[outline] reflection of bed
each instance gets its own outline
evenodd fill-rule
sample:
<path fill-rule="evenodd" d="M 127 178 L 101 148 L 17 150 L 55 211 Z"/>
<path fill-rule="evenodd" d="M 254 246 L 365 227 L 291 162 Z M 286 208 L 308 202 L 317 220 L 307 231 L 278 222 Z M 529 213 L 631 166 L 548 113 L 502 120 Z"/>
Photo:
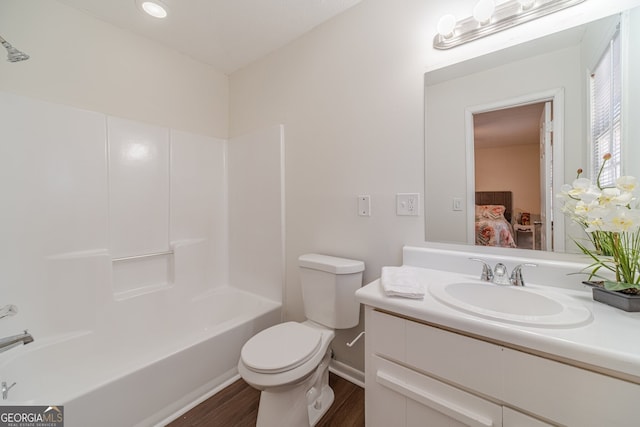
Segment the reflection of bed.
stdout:
<path fill-rule="evenodd" d="M 476 244 L 484 246 L 516 247 L 513 230 L 511 223 L 512 211 L 512 193 L 509 191 L 484 191 L 475 193 L 475 228 Z"/>

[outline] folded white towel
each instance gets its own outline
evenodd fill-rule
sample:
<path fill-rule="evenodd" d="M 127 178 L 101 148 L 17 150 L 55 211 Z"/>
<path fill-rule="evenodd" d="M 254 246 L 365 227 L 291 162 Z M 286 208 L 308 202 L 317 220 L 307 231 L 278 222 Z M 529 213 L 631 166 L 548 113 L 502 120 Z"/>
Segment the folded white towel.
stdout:
<path fill-rule="evenodd" d="M 396 296 L 408 298 L 419 299 L 424 298 L 425 292 L 423 285 L 418 280 L 416 273 L 407 267 L 383 267 L 381 275 L 381 283 L 384 291 L 387 296 Z"/>

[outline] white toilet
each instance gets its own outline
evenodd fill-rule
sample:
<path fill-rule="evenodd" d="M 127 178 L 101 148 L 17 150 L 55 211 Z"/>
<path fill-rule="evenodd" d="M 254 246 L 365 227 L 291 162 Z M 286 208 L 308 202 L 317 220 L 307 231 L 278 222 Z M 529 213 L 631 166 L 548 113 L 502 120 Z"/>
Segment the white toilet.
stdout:
<path fill-rule="evenodd" d="M 355 327 L 359 322 L 359 304 L 356 300 L 354 293 L 362 284 L 363 261 L 359 261 L 316 254 L 307 254 L 299 257 L 300 275 L 306 322 L 286 322 L 264 330 L 253 337 L 243 346 L 238 367 L 239 373 L 246 382 L 261 391 L 257 423 L 257 427 L 299 427 L 314 426 L 334 401 L 334 394 L 328 383 L 328 368 L 331 356 L 330 344 L 334 336 L 334 329 L 345 329 Z"/>

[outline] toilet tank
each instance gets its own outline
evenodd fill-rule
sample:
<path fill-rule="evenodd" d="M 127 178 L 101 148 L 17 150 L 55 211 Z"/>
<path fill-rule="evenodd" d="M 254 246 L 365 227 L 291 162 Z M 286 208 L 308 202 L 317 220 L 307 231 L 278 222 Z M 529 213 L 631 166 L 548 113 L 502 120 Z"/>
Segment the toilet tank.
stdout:
<path fill-rule="evenodd" d="M 320 324 L 333 329 L 347 329 L 357 326 L 359 322 L 359 304 L 355 298 L 355 291 L 361 287 L 364 268 L 364 262 L 360 261 L 317 254 L 306 254 L 299 257 L 299 263 L 303 301 L 306 318 Z"/>

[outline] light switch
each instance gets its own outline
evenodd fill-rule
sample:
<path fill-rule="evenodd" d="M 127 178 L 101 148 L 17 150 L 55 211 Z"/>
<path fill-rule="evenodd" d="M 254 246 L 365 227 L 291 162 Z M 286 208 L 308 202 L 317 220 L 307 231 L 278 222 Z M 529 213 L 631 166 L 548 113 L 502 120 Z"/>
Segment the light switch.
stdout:
<path fill-rule="evenodd" d="M 358 198 L 358 215 L 361 216 L 371 216 L 371 207 L 370 196 L 368 195 L 359 195 Z"/>
<path fill-rule="evenodd" d="M 455 211 L 461 211 L 463 210 L 462 199 L 460 198 L 453 198 L 453 203 L 452 210 Z"/>

